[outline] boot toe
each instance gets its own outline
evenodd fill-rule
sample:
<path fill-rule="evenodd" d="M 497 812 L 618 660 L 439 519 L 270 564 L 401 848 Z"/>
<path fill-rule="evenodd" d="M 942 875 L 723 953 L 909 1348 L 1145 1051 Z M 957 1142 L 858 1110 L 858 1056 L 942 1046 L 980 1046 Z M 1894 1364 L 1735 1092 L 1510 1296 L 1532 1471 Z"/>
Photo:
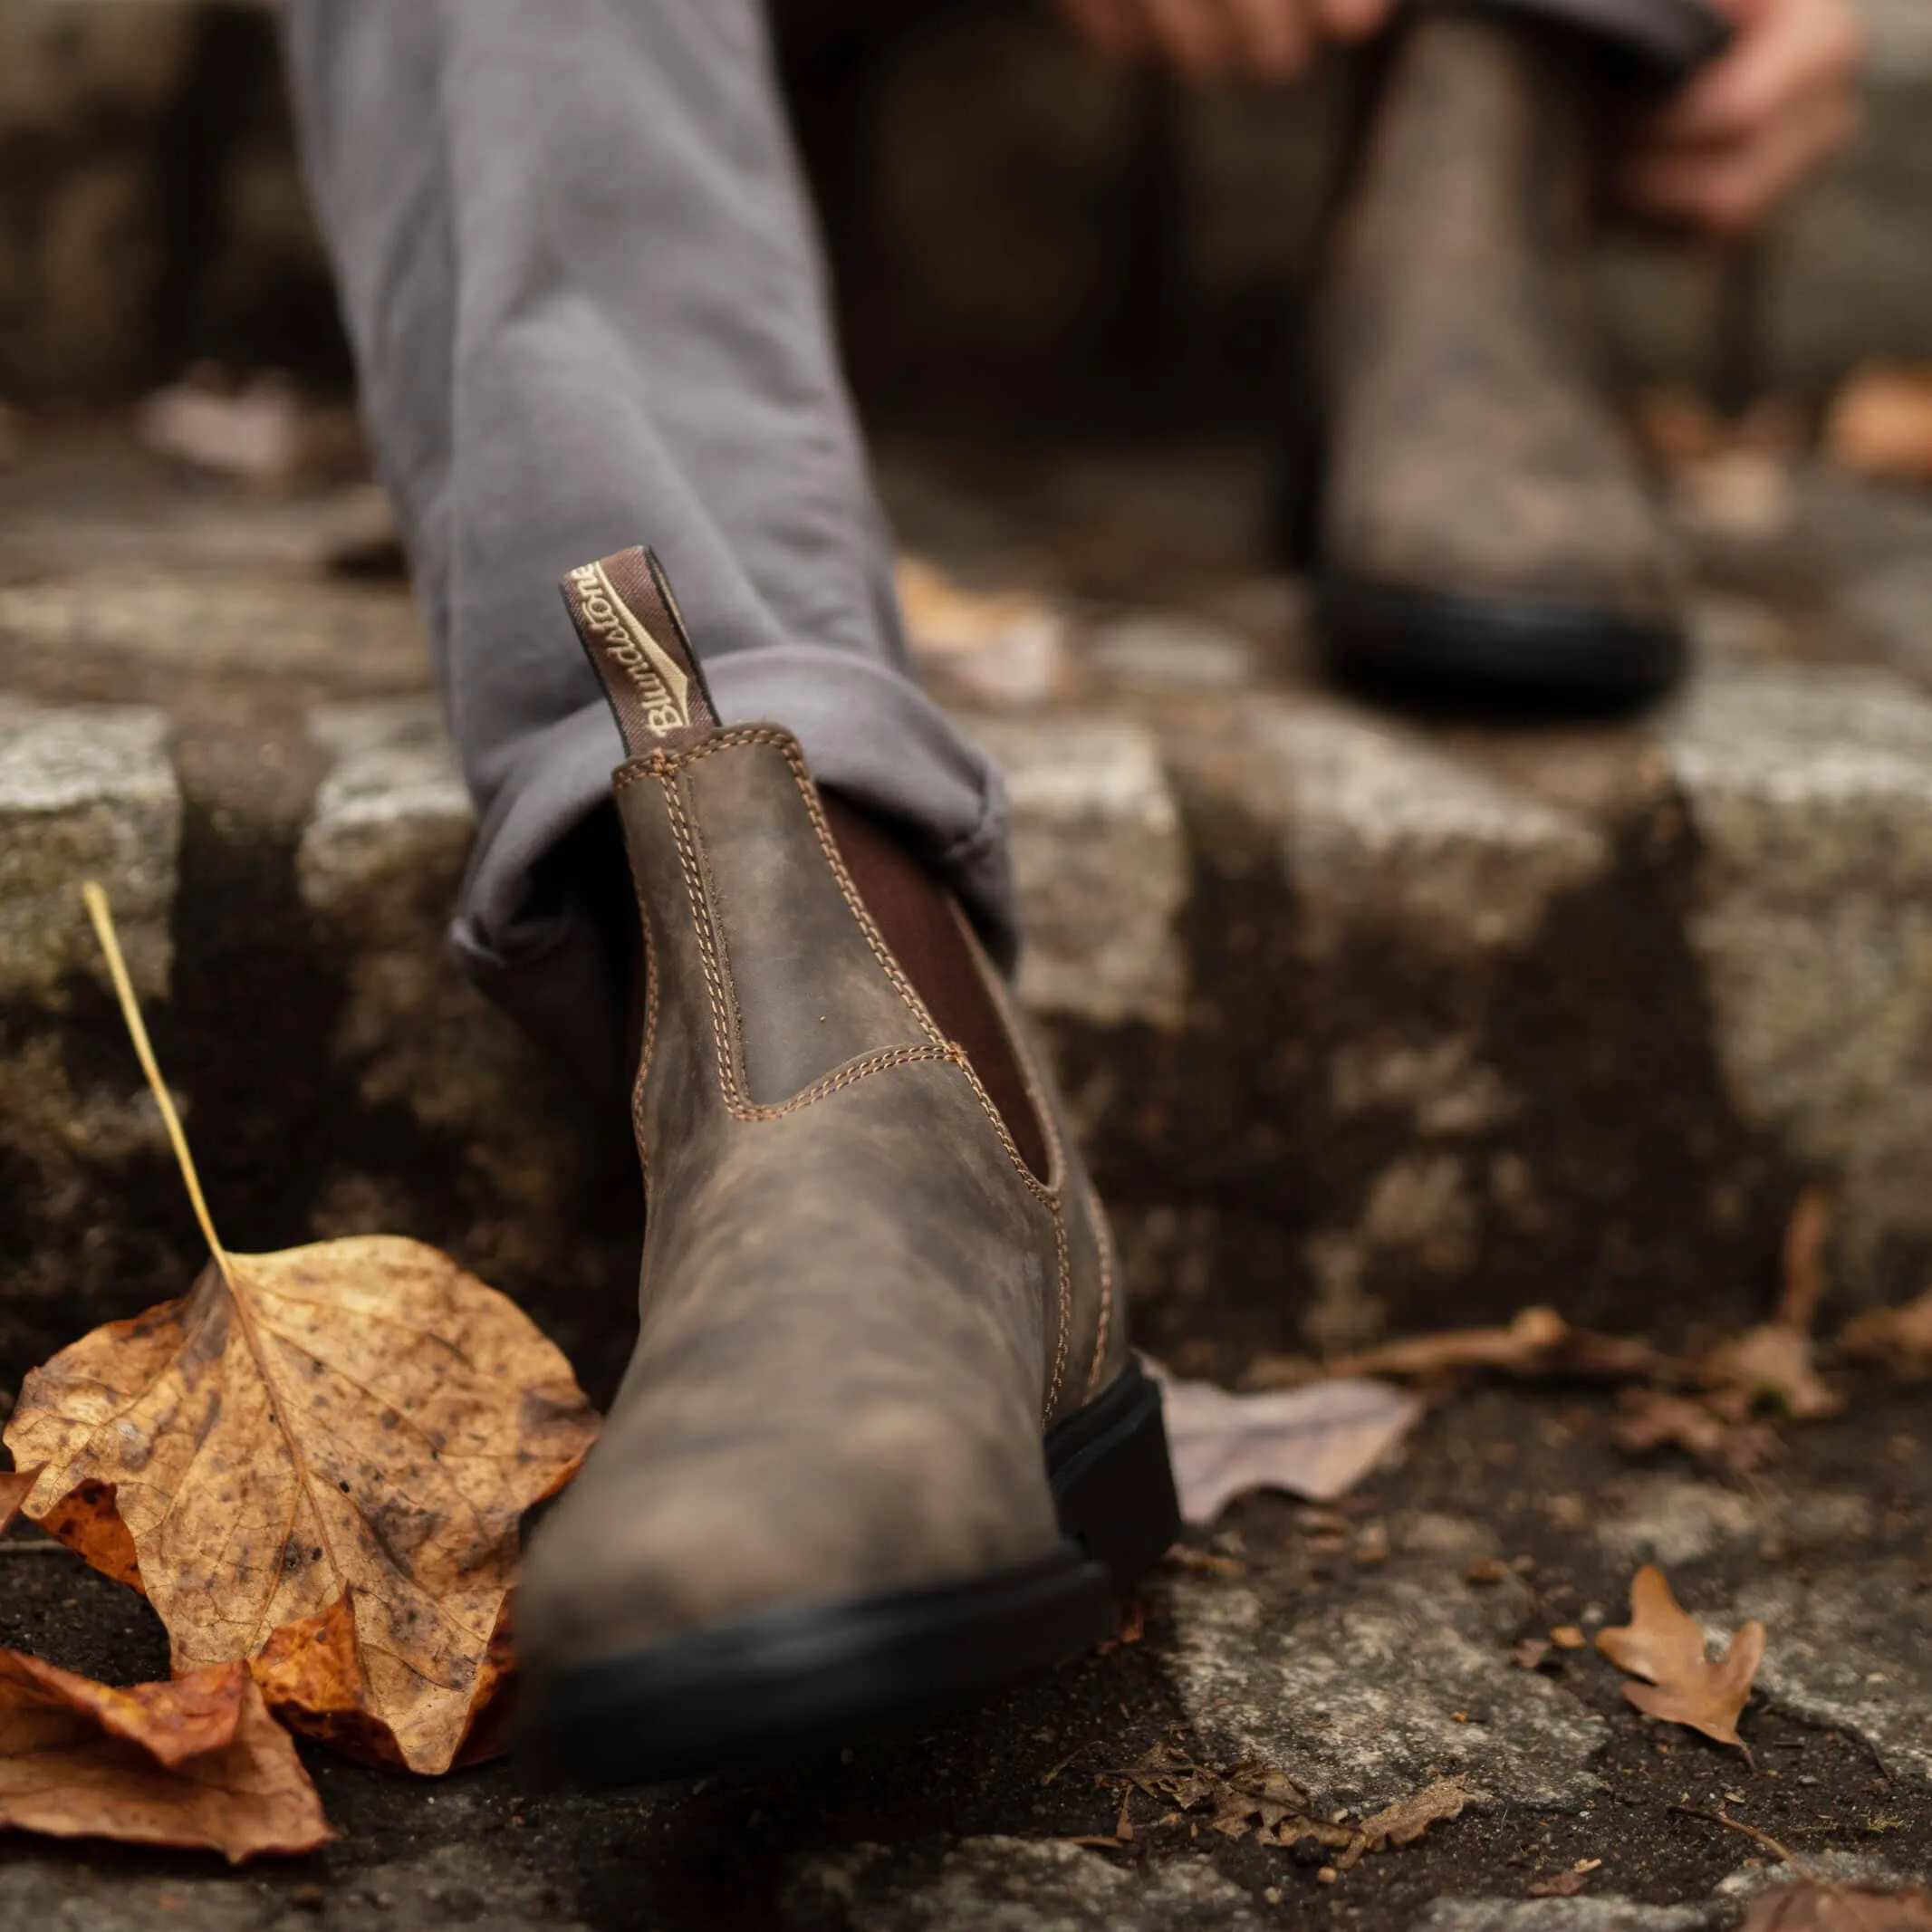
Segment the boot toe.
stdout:
<path fill-rule="evenodd" d="M 868 1600 L 999 1572 L 1048 1555 L 1060 1543 L 1036 1431 L 1004 1439 L 997 1429 L 964 1427 L 941 1408 L 897 1402 L 789 1426 L 775 1417 L 719 1437 L 700 1451 L 679 1428 L 677 1456 L 654 1454 L 645 1428 L 603 1444 L 533 1537 L 518 1607 L 519 1647 L 536 1668 L 562 1668 L 641 1651 L 678 1634 L 726 1625 L 769 1611 Z"/>

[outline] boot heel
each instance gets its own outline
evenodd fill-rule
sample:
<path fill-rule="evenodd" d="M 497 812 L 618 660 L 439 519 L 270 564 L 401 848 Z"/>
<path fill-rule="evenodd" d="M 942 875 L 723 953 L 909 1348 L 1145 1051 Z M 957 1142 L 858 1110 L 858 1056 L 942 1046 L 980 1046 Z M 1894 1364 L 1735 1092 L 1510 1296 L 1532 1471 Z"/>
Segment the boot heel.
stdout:
<path fill-rule="evenodd" d="M 1135 1360 L 1101 1397 L 1053 1428 L 1045 1441 L 1049 1477 L 1062 1531 L 1108 1572 L 1117 1592 L 1124 1591 L 1170 1547 L 1180 1533 L 1181 1518 L 1171 1470 L 1159 1389 Z"/>

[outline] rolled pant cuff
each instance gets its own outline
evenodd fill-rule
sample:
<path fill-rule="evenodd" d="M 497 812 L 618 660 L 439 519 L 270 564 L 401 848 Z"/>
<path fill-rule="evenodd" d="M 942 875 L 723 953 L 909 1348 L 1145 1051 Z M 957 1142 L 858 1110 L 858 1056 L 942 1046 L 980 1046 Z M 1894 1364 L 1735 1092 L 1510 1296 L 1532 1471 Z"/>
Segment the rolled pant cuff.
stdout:
<path fill-rule="evenodd" d="M 1002 968 L 1011 969 L 1018 946 L 1004 785 L 990 758 L 967 743 L 931 699 L 895 667 L 807 645 L 726 654 L 704 667 L 721 718 L 733 723 L 775 722 L 797 736 L 815 781 L 857 806 L 896 825 L 947 882 Z M 614 984 L 602 932 L 586 893 L 538 894 L 534 884 L 546 859 L 610 798 L 611 774 L 623 752 L 608 708 L 600 701 L 579 709 L 525 744 L 481 828 L 449 937 L 454 956 L 477 987 L 592 1083 L 608 1087 L 622 1050 L 625 989 Z"/>

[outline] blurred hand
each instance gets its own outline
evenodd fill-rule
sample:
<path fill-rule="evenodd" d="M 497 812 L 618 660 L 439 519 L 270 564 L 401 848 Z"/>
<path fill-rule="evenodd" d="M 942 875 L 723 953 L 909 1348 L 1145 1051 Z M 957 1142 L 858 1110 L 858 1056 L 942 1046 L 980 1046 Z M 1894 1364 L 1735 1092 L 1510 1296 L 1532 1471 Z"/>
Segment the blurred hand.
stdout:
<path fill-rule="evenodd" d="M 1670 100 L 1638 122 L 1612 165 L 1613 189 L 1620 202 L 1639 216 L 1725 236 L 1740 235 L 1757 226 L 1800 181 L 1848 140 L 1857 120 L 1857 82 L 1864 53 L 1863 30 L 1846 0 L 1719 0 L 1737 29 L 1731 45 Z"/>
<path fill-rule="evenodd" d="M 1087 42 L 1105 56 L 1118 60 L 1158 59 L 1196 81 L 1230 75 L 1278 83 L 1303 72 L 1326 43 L 1365 39 L 1387 24 L 1396 0 L 1053 0 L 1057 10 Z"/>

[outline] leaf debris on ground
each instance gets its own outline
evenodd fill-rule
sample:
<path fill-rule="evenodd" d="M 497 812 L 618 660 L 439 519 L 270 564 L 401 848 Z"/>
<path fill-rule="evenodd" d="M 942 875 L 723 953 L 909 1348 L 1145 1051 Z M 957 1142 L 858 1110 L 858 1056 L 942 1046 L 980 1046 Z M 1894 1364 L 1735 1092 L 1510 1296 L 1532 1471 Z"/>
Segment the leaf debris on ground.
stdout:
<path fill-rule="evenodd" d="M 1578 1896 L 1586 1887 L 1588 1874 L 1573 1870 L 1532 1882 L 1526 1889 L 1530 1898 L 1567 1898 Z"/>
<path fill-rule="evenodd" d="M 1432 1824 L 1455 1819 L 1476 1795 L 1458 1778 L 1442 1779 L 1353 1824 L 1317 1816 L 1312 1797 L 1279 1767 L 1261 1758 L 1245 1759 L 1222 1773 L 1203 1766 L 1172 1743 L 1155 1745 L 1139 1763 L 1126 1772 L 1100 1773 L 1101 1784 L 1140 1792 L 1172 1807 L 1168 1821 L 1187 1813 L 1206 1812 L 1209 1828 L 1235 1841 L 1253 1836 L 1258 1843 L 1287 1847 L 1311 1841 L 1337 1854 L 1332 1866 L 1339 1873 L 1350 1870 L 1365 1856 L 1418 1841 Z"/>
<path fill-rule="evenodd" d="M 1331 1372 L 1340 1376 L 1437 1377 L 1460 1370 L 1488 1370 L 1524 1376 L 1563 1375 L 1593 1378 L 1685 1374 L 1687 1366 L 1638 1339 L 1613 1336 L 1573 1326 L 1553 1309 L 1534 1305 L 1521 1311 L 1507 1325 L 1444 1331 L 1394 1341 L 1335 1362 Z"/>
<path fill-rule="evenodd" d="M 1619 1392 L 1620 1414 L 1610 1427 L 1611 1438 L 1622 1448 L 1638 1454 L 1668 1446 L 1681 1448 L 1699 1462 L 1722 1474 L 1740 1478 L 1754 1475 L 1781 1451 L 1782 1443 L 1773 1425 L 1753 1415 L 1754 1401 L 1749 1390 L 1734 1389 L 1693 1395 L 1633 1384 Z"/>
<path fill-rule="evenodd" d="M 1831 460 L 1841 470 L 1865 477 L 1924 483 L 1932 482 L 1932 369 L 1891 363 L 1870 363 L 1854 371 L 1834 399 L 1825 426 L 1823 443 Z"/>
<path fill-rule="evenodd" d="M 1741 1932 L 1932 1932 L 1932 1893 L 1918 1887 L 1889 1890 L 1801 1879 L 1798 1882 L 1774 1885 L 1757 1895 L 1743 1922 Z"/>
<path fill-rule="evenodd" d="M 12 1650 L 0 1650 L 0 1824 L 59 1837 L 108 1837 L 124 1841 L 220 1851 L 235 1863 L 264 1853 L 294 1854 L 314 1850 L 335 1837 L 289 1735 L 273 1720 L 245 1664 L 236 1663 L 130 1689 L 113 1689 Z"/>
<path fill-rule="evenodd" d="M 1812 1332 L 1824 1288 L 1824 1243 L 1829 1223 L 1829 1201 L 1823 1190 L 1814 1185 L 1802 1189 L 1787 1225 L 1783 1249 L 1783 1281 L 1778 1308 L 1772 1321 L 1718 1345 L 1703 1363 L 1703 1379 L 1716 1390 L 1742 1390 L 1748 1399 L 1769 1399 L 1796 1420 L 1818 1419 L 1839 1412 L 1843 1404 L 1815 1370 Z"/>
<path fill-rule="evenodd" d="M 306 483 L 338 481 L 364 475 L 368 463 L 366 444 L 354 411 L 309 399 L 285 372 L 269 370 L 239 376 L 215 364 L 203 363 L 141 399 L 135 415 L 136 436 L 146 447 L 168 460 L 268 495 L 283 495 Z"/>
<path fill-rule="evenodd" d="M 1648 391 L 1639 401 L 1635 423 L 1640 439 L 1663 471 L 1679 515 L 1695 529 L 1734 541 L 1764 543 L 1785 533 L 1796 514 L 1793 467 L 1807 441 L 1802 418 L 1785 399 L 1767 396 L 1735 417 L 1721 416 L 1706 399 L 1686 389 Z"/>
<path fill-rule="evenodd" d="M 1845 1328 L 1840 1339 L 1840 1350 L 1851 1360 L 1879 1370 L 1898 1381 L 1932 1380 L 1932 1289 L 1900 1307 L 1870 1310 L 1855 1317 Z"/>
<path fill-rule="evenodd" d="M 1596 1648 L 1620 1669 L 1648 1681 L 1624 1684 L 1625 1698 L 1646 1716 L 1691 1727 L 1719 1743 L 1746 1749 L 1735 1728 L 1764 1653 L 1765 1627 L 1754 1619 L 1739 1627 L 1721 1659 L 1711 1661 L 1701 1628 L 1679 1605 L 1661 1569 L 1648 1563 L 1638 1572 L 1630 1591 L 1631 1622 L 1598 1632 Z"/>
<path fill-rule="evenodd" d="M 1376 1467 L 1419 1420 L 1424 1406 L 1416 1397 L 1389 1384 L 1357 1378 L 1336 1379 L 1290 1390 L 1236 1395 L 1208 1382 L 1179 1380 L 1162 1372 L 1161 1379 L 1169 1442 L 1184 1518 L 1197 1526 L 1211 1524 L 1232 1497 L 1256 1489 L 1274 1487 L 1322 1504 L 1342 1497 Z"/>
<path fill-rule="evenodd" d="M 1048 601 L 1022 590 L 987 592 L 967 589 L 925 559 L 904 555 L 897 565 L 897 588 L 910 650 L 923 669 L 966 698 L 1008 708 L 1028 708 L 1043 703 L 1065 690 L 1072 675 L 1066 616 Z"/>

